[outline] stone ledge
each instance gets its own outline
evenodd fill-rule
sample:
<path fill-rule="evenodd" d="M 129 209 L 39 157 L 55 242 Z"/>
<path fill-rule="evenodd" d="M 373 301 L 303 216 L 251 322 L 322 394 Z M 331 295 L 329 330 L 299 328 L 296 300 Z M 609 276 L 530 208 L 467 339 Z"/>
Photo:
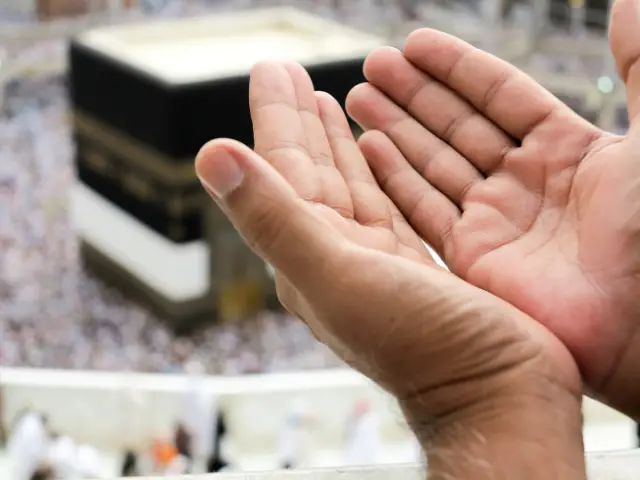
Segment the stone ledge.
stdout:
<path fill-rule="evenodd" d="M 170 477 L 154 478 L 148 478 L 145 480 L 393 480 L 397 479 L 408 480 L 425 480 L 425 468 L 417 465 L 401 465 L 358 469 L 342 469 L 253 473 L 227 474 L 211 476 Z M 589 480 L 635 480 L 639 478 L 640 466 L 640 450 L 617 453 L 610 453 L 588 454 L 587 459 L 589 470 Z"/>

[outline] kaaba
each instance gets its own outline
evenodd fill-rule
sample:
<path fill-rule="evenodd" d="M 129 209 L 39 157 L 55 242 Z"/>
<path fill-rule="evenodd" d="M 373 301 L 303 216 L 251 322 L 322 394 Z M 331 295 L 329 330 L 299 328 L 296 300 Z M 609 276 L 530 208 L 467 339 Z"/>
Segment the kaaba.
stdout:
<path fill-rule="evenodd" d="M 587 27 L 595 30 L 606 31 L 608 21 L 609 3 L 614 0 L 585 0 L 573 2 L 572 0 L 551 0 L 550 4 L 549 17 L 554 24 L 567 27 L 571 24 L 571 14 L 572 4 L 582 4 L 587 11 L 584 20 Z"/>
<path fill-rule="evenodd" d="M 293 60 L 305 65 L 318 90 L 328 91 L 343 104 L 350 89 L 364 80 L 361 66 L 367 53 L 385 42 L 381 38 L 290 8 L 274 8 L 240 11 L 200 17 L 101 27 L 83 33 L 72 41 L 68 58 L 78 182 L 71 201 L 87 267 L 143 300 L 165 318 L 179 323 L 211 315 L 221 301 L 221 289 L 235 290 L 217 277 L 240 278 L 239 271 L 253 262 L 231 260 L 231 256 L 252 258 L 228 223 L 221 221 L 210 211 L 216 208 L 204 194 L 194 172 L 193 160 L 200 147 L 212 138 L 231 137 L 251 146 L 253 141 L 248 102 L 249 70 L 259 60 Z M 247 304 L 259 304 L 255 294 L 236 294 L 232 298 L 252 298 Z M 227 305 L 224 311 L 242 311 Z M 234 268 L 222 265 L 232 261 Z"/>

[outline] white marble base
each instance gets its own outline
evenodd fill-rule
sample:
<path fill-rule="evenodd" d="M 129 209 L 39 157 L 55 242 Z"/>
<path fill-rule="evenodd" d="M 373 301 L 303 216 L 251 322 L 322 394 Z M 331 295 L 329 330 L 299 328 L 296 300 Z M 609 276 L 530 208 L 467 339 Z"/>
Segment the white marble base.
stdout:
<path fill-rule="evenodd" d="M 185 302 L 201 298 L 207 294 L 210 282 L 210 264 L 208 247 L 204 241 L 199 241 L 176 245 L 139 222 L 131 215 L 111 203 L 95 192 L 80 184 L 76 184 L 71 193 L 70 202 L 74 225 L 82 239 L 165 298 L 173 302 Z"/>

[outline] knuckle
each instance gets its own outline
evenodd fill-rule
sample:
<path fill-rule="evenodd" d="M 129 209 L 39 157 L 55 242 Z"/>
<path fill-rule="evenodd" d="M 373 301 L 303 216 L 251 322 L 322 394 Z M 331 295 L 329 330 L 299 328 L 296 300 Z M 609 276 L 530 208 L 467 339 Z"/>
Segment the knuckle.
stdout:
<path fill-rule="evenodd" d="M 246 215 L 245 222 L 247 235 L 245 235 L 245 240 L 250 248 L 256 252 L 261 253 L 267 256 L 275 249 L 279 248 L 282 243 L 285 239 L 287 218 L 279 208 L 265 202 L 261 208 L 253 210 Z"/>

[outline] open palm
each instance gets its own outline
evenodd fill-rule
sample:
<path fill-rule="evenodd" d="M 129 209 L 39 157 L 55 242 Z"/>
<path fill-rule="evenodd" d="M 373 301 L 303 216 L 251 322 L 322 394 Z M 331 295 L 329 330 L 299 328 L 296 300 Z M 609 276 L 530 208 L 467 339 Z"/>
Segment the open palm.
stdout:
<path fill-rule="evenodd" d="M 216 140 L 203 148 L 195 167 L 214 198 L 224 201 L 224 208 L 251 248 L 275 266 L 279 297 L 290 311 L 304 319 L 318 337 L 346 361 L 401 397 L 412 396 L 416 390 L 429 391 L 439 382 L 454 384 L 464 379 L 496 377 L 509 370 L 533 372 L 537 380 L 544 377 L 575 392 L 581 384 L 572 357 L 557 338 L 515 307 L 464 281 L 436 264 L 421 239 L 378 185 L 351 132 L 341 106 L 328 94 L 315 92 L 306 70 L 296 64 L 262 63 L 253 68 L 250 86 L 250 104 L 257 155 L 235 141 Z M 247 164 L 246 170 L 251 172 L 239 187 L 217 194 L 214 182 L 236 185 L 235 180 L 224 181 L 234 170 L 229 161 L 218 160 L 223 149 Z M 529 384 L 528 374 L 517 381 Z"/>
<path fill-rule="evenodd" d="M 419 30 L 410 36 L 403 53 L 389 48 L 372 53 L 364 68 L 369 83 L 356 87 L 348 100 L 348 113 L 368 131 L 359 143 L 380 185 L 413 227 L 435 248 L 457 275 L 513 304 L 542 323 L 566 344 L 578 361 L 589 388 L 601 398 L 631 413 L 640 414 L 640 371 L 635 367 L 640 359 L 640 171 L 640 125 L 633 119 L 640 115 L 640 6 L 634 0 L 618 0 L 615 5 L 611 38 L 614 54 L 627 85 L 632 130 L 626 138 L 609 135 L 583 120 L 543 88 L 514 67 L 451 36 L 431 30 Z M 633 396 L 627 387 L 635 381 Z"/>
<path fill-rule="evenodd" d="M 250 92 L 250 104 L 255 136 L 255 151 L 268 161 L 292 186 L 302 200 L 306 202 L 328 223 L 356 244 L 407 258 L 422 263 L 434 263 L 420 238 L 408 224 L 397 208 L 380 189 L 356 143 L 341 107 L 333 97 L 322 92 L 315 92 L 310 77 L 301 65 L 291 64 L 259 64 L 253 71 Z"/>

